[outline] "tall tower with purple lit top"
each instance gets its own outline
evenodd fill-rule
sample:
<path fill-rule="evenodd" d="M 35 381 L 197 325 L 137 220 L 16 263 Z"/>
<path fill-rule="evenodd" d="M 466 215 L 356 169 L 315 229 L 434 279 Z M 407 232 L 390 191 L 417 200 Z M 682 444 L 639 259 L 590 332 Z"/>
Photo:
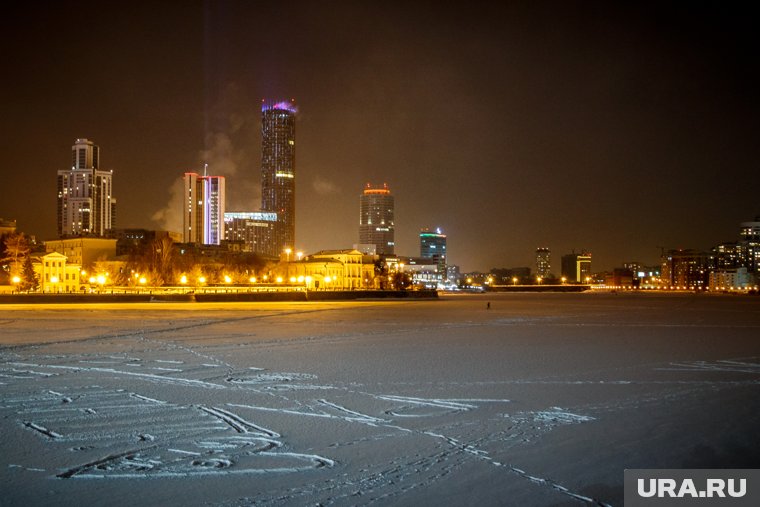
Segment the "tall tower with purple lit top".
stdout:
<path fill-rule="evenodd" d="M 273 236 L 273 253 L 279 254 L 287 248 L 295 249 L 295 118 L 296 108 L 293 100 L 289 101 L 273 102 L 262 101 L 262 211 L 276 213 L 277 219 Z"/>

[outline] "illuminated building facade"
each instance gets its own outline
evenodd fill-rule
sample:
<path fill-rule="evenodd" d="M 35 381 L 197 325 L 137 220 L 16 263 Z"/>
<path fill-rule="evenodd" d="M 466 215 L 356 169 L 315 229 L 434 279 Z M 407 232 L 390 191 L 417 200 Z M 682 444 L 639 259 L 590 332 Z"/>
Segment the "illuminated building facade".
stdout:
<path fill-rule="evenodd" d="M 756 283 L 755 279 L 745 266 L 737 268 L 718 270 L 709 273 L 709 290 L 725 291 L 744 290 L 754 287 Z"/>
<path fill-rule="evenodd" d="M 580 254 L 573 253 L 562 256 L 562 275 L 569 283 L 588 283 L 588 280 L 591 276 L 591 254 L 586 252 Z"/>
<path fill-rule="evenodd" d="M 71 168 L 57 171 L 57 228 L 59 237 L 80 236 L 105 236 L 107 231 L 113 228 L 116 202 L 112 195 L 113 172 L 100 170 L 100 148 L 88 139 L 77 139 L 72 147 L 72 157 Z"/>
<path fill-rule="evenodd" d="M 44 243 L 46 253 L 56 252 L 66 257 L 68 263 L 79 265 L 84 269 L 89 270 L 97 261 L 102 260 L 109 261 L 114 259 L 116 255 L 116 248 L 117 240 L 112 238 L 77 237 L 46 241 Z"/>
<path fill-rule="evenodd" d="M 203 186 L 199 180 L 200 176 L 196 173 L 185 173 L 183 181 L 184 182 L 183 199 L 183 243 L 201 243 L 203 235 Z"/>
<path fill-rule="evenodd" d="M 203 239 L 203 244 L 216 245 L 220 244 L 224 237 L 225 191 L 225 178 L 222 176 L 205 176 L 202 178 L 204 189 L 204 216 Z"/>
<path fill-rule="evenodd" d="M 274 245 L 273 240 L 277 217 L 276 213 L 256 212 L 228 212 L 224 213 L 225 235 L 226 241 L 242 241 L 244 245 L 243 251 L 260 253 L 275 256 L 279 253 Z"/>
<path fill-rule="evenodd" d="M 460 269 L 458 265 L 447 265 L 446 278 L 449 282 L 455 282 L 460 279 Z"/>
<path fill-rule="evenodd" d="M 749 260 L 746 245 L 741 242 L 724 242 L 712 248 L 711 255 L 712 259 L 711 266 L 716 269 L 729 269 L 746 266 Z"/>
<path fill-rule="evenodd" d="M 408 257 L 399 257 L 396 265 L 396 269 L 410 276 L 413 284 L 419 286 L 423 286 L 429 289 L 434 289 L 444 282 L 447 273 L 441 271 L 437 259 L 430 257 L 422 257 L 418 258 Z"/>
<path fill-rule="evenodd" d="M 370 260 L 365 263 L 366 257 L 360 251 L 353 249 L 348 250 L 324 250 L 296 260 L 290 260 L 279 263 L 275 271 L 275 275 L 281 278 L 284 283 L 301 284 L 310 289 L 328 289 L 353 290 L 370 287 L 374 284 L 375 270 L 375 264 Z"/>
<path fill-rule="evenodd" d="M 277 217 L 272 239 L 274 252 L 278 253 L 288 248 L 294 248 L 295 242 L 295 121 L 296 109 L 294 103 L 285 101 L 277 103 L 263 102 L 262 107 L 262 155 L 261 186 L 262 192 L 261 211 L 268 213 L 275 213 Z"/>
<path fill-rule="evenodd" d="M 44 293 L 65 293 L 78 292 L 80 289 L 81 265 L 69 262 L 67 256 L 57 252 L 51 252 L 41 257 L 37 260 L 33 262 L 33 268 L 39 281 L 40 291 Z"/>
<path fill-rule="evenodd" d="M 711 259 L 710 268 L 716 270 L 734 270 L 740 268 L 746 268 L 750 274 L 757 273 L 760 269 L 760 217 L 756 217 L 754 221 L 741 223 L 739 237 L 738 241 L 727 242 L 721 243 L 712 248 L 710 253 Z"/>
<path fill-rule="evenodd" d="M 740 244 L 744 251 L 744 261 L 742 265 L 747 267 L 750 273 L 760 273 L 760 215 L 754 221 L 741 223 L 740 230 Z"/>
<path fill-rule="evenodd" d="M 661 280 L 662 288 L 687 289 L 692 290 L 706 287 L 709 282 L 709 273 L 711 269 L 712 262 L 710 254 L 696 250 L 687 249 L 683 250 L 670 250 L 662 257 Z"/>
<path fill-rule="evenodd" d="M 225 178 L 221 176 L 201 176 L 196 173 L 184 173 L 183 211 L 183 243 L 197 243 L 219 245 L 224 238 L 225 227 L 224 223 L 225 201 Z"/>
<path fill-rule="evenodd" d="M 381 187 L 373 187 L 368 183 L 360 197 L 359 243 L 363 245 L 375 245 L 375 254 L 380 255 L 393 255 L 395 247 L 394 230 L 394 198 L 386 184 Z"/>
<path fill-rule="evenodd" d="M 427 228 L 423 228 L 419 234 L 420 242 L 420 257 L 432 260 L 437 267 L 437 271 L 445 280 L 446 274 L 446 249 L 447 239 L 446 235 L 442 233 L 441 228 L 431 231 Z"/>
<path fill-rule="evenodd" d="M 549 275 L 551 270 L 551 253 L 549 248 L 540 247 L 537 248 L 535 253 L 536 257 L 536 275 L 546 279 Z"/>

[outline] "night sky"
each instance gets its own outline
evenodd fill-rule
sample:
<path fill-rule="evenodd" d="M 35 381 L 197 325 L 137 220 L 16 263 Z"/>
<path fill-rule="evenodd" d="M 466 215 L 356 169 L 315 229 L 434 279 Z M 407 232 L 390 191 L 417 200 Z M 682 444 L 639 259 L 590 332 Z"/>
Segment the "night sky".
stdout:
<path fill-rule="evenodd" d="M 758 30 L 755 17 L 736 3 L 547 2 L 465 2 L 445 8 L 440 2 L 30 2 L 5 9 L 2 19 L 2 191 L 0 217 L 17 219 L 19 229 L 43 240 L 56 237 L 56 170 L 69 167 L 71 146 L 76 138 L 89 138 L 101 147 L 101 167 L 113 170 L 119 227 L 181 229 L 177 181 L 184 171 L 203 171 L 227 176 L 227 211 L 254 211 L 260 208 L 260 100 L 294 98 L 299 109 L 296 128 L 297 248 L 308 253 L 327 248 L 349 248 L 358 241 L 359 195 L 366 182 L 387 183 L 396 197 L 396 253 L 419 256 L 419 228 L 440 226 L 448 236 L 449 262 L 469 270 L 533 265 L 536 246 L 552 249 L 552 272 L 560 272 L 560 256 L 576 248 L 593 252 L 593 270 L 609 269 L 629 260 L 657 264 L 661 247 L 709 248 L 722 241 L 737 240 L 738 224 L 760 215 Z"/>

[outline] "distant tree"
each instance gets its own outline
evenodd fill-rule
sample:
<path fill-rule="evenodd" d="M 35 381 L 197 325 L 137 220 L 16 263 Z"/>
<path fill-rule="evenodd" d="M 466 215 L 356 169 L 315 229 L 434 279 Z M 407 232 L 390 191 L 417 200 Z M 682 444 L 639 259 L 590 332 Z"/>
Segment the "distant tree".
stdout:
<path fill-rule="evenodd" d="M 39 280 L 34 270 L 31 258 L 30 256 L 27 256 L 24 262 L 23 269 L 23 276 L 21 277 L 22 281 L 19 286 L 19 290 L 30 291 L 35 291 L 39 289 Z"/>
<path fill-rule="evenodd" d="M 259 255 L 255 253 L 243 252 L 228 252 L 222 256 L 220 273 L 223 281 L 225 275 L 229 276 L 238 283 L 246 283 L 251 276 L 255 276 L 263 270 L 266 264 L 263 258 Z"/>
<path fill-rule="evenodd" d="M 23 233 L 13 233 L 5 236 L 3 243 L 4 245 L 4 256 L 2 260 L 12 263 L 22 262 L 24 258 L 28 255 L 31 250 L 28 239 L 26 237 Z"/>
<path fill-rule="evenodd" d="M 191 269 L 188 276 L 188 285 L 193 286 L 197 286 L 205 284 L 203 283 L 208 283 L 209 279 L 208 273 L 205 273 L 201 266 L 196 264 Z M 201 282 L 201 277 L 205 278 L 206 282 Z"/>
<path fill-rule="evenodd" d="M 151 244 L 152 255 L 150 269 L 154 276 L 156 285 L 173 284 L 174 274 L 173 260 L 174 256 L 173 242 L 170 237 L 165 236 L 161 238 L 154 240 Z"/>
<path fill-rule="evenodd" d="M 373 286 L 382 290 L 385 289 L 388 282 L 388 269 L 386 263 L 382 260 L 377 260 L 374 264 L 374 271 Z"/>
<path fill-rule="evenodd" d="M 182 270 L 181 266 L 176 266 L 177 261 L 171 237 L 167 236 L 150 241 L 142 242 L 131 251 L 124 269 L 125 277 L 117 282 L 126 285 L 139 285 L 139 278 L 146 278 L 149 284 L 156 286 L 167 285 L 176 283 L 175 273 Z"/>
<path fill-rule="evenodd" d="M 117 284 L 121 281 L 117 279 L 117 274 L 111 272 L 111 264 L 107 261 L 106 261 L 104 256 L 100 256 L 91 266 L 92 275 L 100 281 L 97 282 L 101 285 L 112 285 Z"/>
<path fill-rule="evenodd" d="M 391 275 L 391 284 L 393 289 L 400 290 L 404 290 L 408 289 L 411 285 L 411 277 L 407 273 L 401 272 L 396 272 Z"/>
<path fill-rule="evenodd" d="M 17 276 L 20 280 L 18 287 L 22 290 L 29 290 L 34 284 L 34 272 L 31 268 L 31 276 L 25 268 L 27 261 L 30 267 L 31 263 L 30 253 L 31 249 L 28 238 L 22 233 L 12 233 L 5 236 L 3 243 L 4 247 L 3 256 L 0 262 L 4 267 L 4 271 L 8 272 L 10 281 Z"/>

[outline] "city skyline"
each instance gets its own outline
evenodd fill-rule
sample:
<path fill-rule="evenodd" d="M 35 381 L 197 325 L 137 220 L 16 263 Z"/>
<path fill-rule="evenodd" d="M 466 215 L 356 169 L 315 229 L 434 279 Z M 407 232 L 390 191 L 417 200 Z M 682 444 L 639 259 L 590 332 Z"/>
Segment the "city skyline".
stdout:
<path fill-rule="evenodd" d="M 397 198 L 396 246 L 399 253 L 415 252 L 419 226 L 441 225 L 453 239 L 448 258 L 466 271 L 503 266 L 532 266 L 537 245 L 546 246 L 559 255 L 585 247 L 594 253 L 594 269 L 608 269 L 627 261 L 656 264 L 662 247 L 707 249 L 736 235 L 736 225 L 757 215 L 754 126 L 757 117 L 755 43 L 745 13 L 694 7 L 685 12 L 673 6 L 611 6 L 600 3 L 543 6 L 483 4 L 470 14 L 418 2 L 405 9 L 349 4 L 328 14 L 308 3 L 297 3 L 288 16 L 290 39 L 262 23 L 255 33 L 242 29 L 251 22 L 283 13 L 275 7 L 189 3 L 180 9 L 170 4 L 151 6 L 150 20 L 131 12 L 116 20 L 102 7 L 72 11 L 66 2 L 41 8 L 16 6 L 4 33 L 3 57 L 17 73 L 2 85 L 8 101 L 2 135 L 8 142 L 7 157 L 7 189 L 0 203 L 0 216 L 17 220 L 19 229 L 47 240 L 56 236 L 53 174 L 62 167 L 70 140 L 83 135 L 106 148 L 104 170 L 115 170 L 114 192 L 119 198 L 119 227 L 162 227 L 151 219 L 170 202 L 177 175 L 209 162 L 210 170 L 237 182 L 228 189 L 228 209 L 253 210 L 258 196 L 260 97 L 294 96 L 305 113 L 299 118 L 298 246 L 308 252 L 355 243 L 355 192 L 365 181 L 387 180 Z M 82 15 L 93 30 L 86 36 L 63 31 Z M 71 73 L 72 62 L 98 62 L 97 72 Z M 65 41 L 52 48 L 50 39 Z"/>

